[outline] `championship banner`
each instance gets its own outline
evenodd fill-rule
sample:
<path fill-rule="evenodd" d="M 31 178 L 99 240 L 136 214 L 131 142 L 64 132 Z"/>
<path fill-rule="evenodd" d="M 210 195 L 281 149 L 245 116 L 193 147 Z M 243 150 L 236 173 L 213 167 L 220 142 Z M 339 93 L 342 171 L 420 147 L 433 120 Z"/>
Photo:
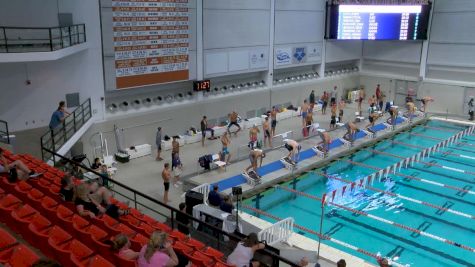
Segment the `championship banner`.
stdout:
<path fill-rule="evenodd" d="M 121 89 L 185 80 L 189 79 L 189 37 L 190 33 L 189 26 L 189 11 L 187 5 L 189 0 L 112 0 L 113 24 L 113 36 L 115 56 L 116 88 Z"/>

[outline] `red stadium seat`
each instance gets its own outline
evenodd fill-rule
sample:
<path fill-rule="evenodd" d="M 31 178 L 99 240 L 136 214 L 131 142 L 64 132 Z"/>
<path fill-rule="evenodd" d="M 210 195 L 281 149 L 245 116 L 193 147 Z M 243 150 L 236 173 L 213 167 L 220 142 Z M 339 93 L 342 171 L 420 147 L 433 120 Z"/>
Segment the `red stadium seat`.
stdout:
<path fill-rule="evenodd" d="M 42 213 L 46 216 L 55 222 L 59 221 L 56 218 L 57 210 L 59 206 L 59 203 L 55 200 L 52 198 L 48 196 L 45 196 L 42 200 L 41 205 L 42 209 Z"/>
<path fill-rule="evenodd" d="M 0 218 L 2 218 L 2 221 L 7 224 L 11 223 L 11 217 L 10 215 L 12 210 L 19 208 L 21 204 L 21 201 L 15 196 L 11 194 L 7 194 L 5 197 L 0 200 Z"/>
<path fill-rule="evenodd" d="M 74 231 L 77 237 L 81 242 L 86 243 L 90 240 L 90 235 L 89 230 L 90 226 L 94 226 L 89 221 L 82 217 L 76 214 L 74 214 L 72 220 Z"/>
<path fill-rule="evenodd" d="M 178 241 L 173 244 L 173 248 L 178 252 L 183 255 L 190 254 L 194 251 L 194 248 L 193 248 L 182 242 Z"/>
<path fill-rule="evenodd" d="M 23 201 L 27 201 L 27 195 L 29 191 L 33 188 L 30 184 L 25 181 L 18 181 L 14 187 L 15 191 L 14 191 L 16 196 L 18 197 Z"/>
<path fill-rule="evenodd" d="M 20 244 L 20 245 L 16 246 L 5 252 L 0 252 L 0 263 L 7 266 L 18 267 L 28 267 L 41 258 L 38 255 L 24 245 Z"/>
<path fill-rule="evenodd" d="M 53 183 L 51 185 L 50 183 L 49 189 L 50 195 L 53 197 L 57 197 L 59 194 L 60 190 L 60 186 L 57 185 Z"/>
<path fill-rule="evenodd" d="M 94 225 L 92 225 L 87 229 L 89 236 L 89 241 L 84 241 L 85 244 L 90 244 L 92 249 L 97 252 L 104 257 L 109 259 L 112 258 L 112 253 L 110 245 L 105 243 L 104 241 L 108 240 L 108 233 L 98 227 Z"/>
<path fill-rule="evenodd" d="M 65 230 L 69 232 L 73 232 L 74 230 L 72 223 L 74 212 L 69 209 L 63 205 L 59 205 L 57 209 L 56 214 L 57 224 L 62 226 Z"/>
<path fill-rule="evenodd" d="M 215 263 L 214 267 L 236 267 L 236 265 L 230 265 L 224 262 L 221 262 L 219 261 Z"/>
<path fill-rule="evenodd" d="M 49 237 L 50 230 L 52 229 L 52 225 L 50 221 L 46 219 L 46 217 L 39 215 L 35 217 L 35 218 L 28 226 L 28 228 L 31 233 L 30 235 L 25 236 L 25 239 L 31 244 L 36 247 L 40 247 L 44 245 L 47 241 Z"/>
<path fill-rule="evenodd" d="M 169 233 L 172 232 L 173 229 L 167 225 L 158 221 L 155 219 L 147 215 L 144 215 L 141 220 L 147 223 L 157 230 Z"/>
<path fill-rule="evenodd" d="M 192 266 L 201 267 L 215 266 L 214 265 L 214 260 L 211 258 L 197 251 L 196 251 L 191 254 L 185 254 L 189 259 L 192 263 Z"/>
<path fill-rule="evenodd" d="M 36 184 L 37 189 L 38 189 L 45 194 L 49 196 L 51 194 L 49 190 L 50 184 L 51 186 L 51 181 L 44 179 L 39 179 Z"/>
<path fill-rule="evenodd" d="M 26 204 L 17 209 L 16 209 L 11 212 L 12 220 L 13 224 L 8 226 L 14 231 L 22 235 L 24 235 L 26 232 L 30 223 L 34 219 L 36 215 L 39 215 L 38 211 L 34 209 L 34 208 L 27 204 Z"/>
<path fill-rule="evenodd" d="M 114 267 L 115 265 L 98 255 L 91 257 L 83 259 L 79 258 L 75 254 L 71 255 L 71 260 L 73 264 L 73 266 L 82 267 Z"/>
<path fill-rule="evenodd" d="M 218 261 L 222 261 L 224 258 L 224 253 L 221 252 L 211 247 L 206 247 L 206 248 L 201 251 L 201 252 L 209 257 L 211 257 Z"/>
<path fill-rule="evenodd" d="M 148 243 L 148 238 L 140 233 L 133 236 L 129 236 L 129 240 L 131 243 L 131 249 L 133 249 L 135 251 L 140 251 L 140 250 L 144 245 Z"/>
<path fill-rule="evenodd" d="M 17 240 L 11 235 L 9 233 L 2 229 L 0 229 L 0 253 L 5 250 L 9 249 L 18 244 Z"/>
<path fill-rule="evenodd" d="M 73 258 L 74 259 L 76 263 L 88 259 L 92 256 L 94 252 L 92 250 L 82 243 L 76 240 L 73 240 L 70 244 L 69 248 L 70 250 L 70 257 L 71 265 L 67 266 L 72 266 L 76 264 L 73 262 Z M 78 265 L 81 266 L 83 265 Z"/>
<path fill-rule="evenodd" d="M 129 217 L 127 221 L 125 221 L 125 224 L 130 226 L 130 227 L 136 231 L 141 233 L 141 234 L 149 236 L 150 235 L 155 231 L 155 228 L 154 228 L 148 224 L 133 217 Z"/>
<path fill-rule="evenodd" d="M 191 238 L 186 242 L 187 245 L 192 247 L 196 250 L 201 250 L 205 248 L 205 244 L 195 239 Z"/>
<path fill-rule="evenodd" d="M 189 239 L 190 238 L 186 235 L 182 233 L 177 230 L 173 230 L 173 231 L 169 233 L 169 236 L 173 239 L 177 241 L 185 241 Z"/>
<path fill-rule="evenodd" d="M 6 194 L 6 193 L 0 186 L 0 199 L 3 198 Z"/>
<path fill-rule="evenodd" d="M 45 196 L 42 192 L 35 188 L 34 188 L 28 192 L 26 202 L 30 203 L 31 206 L 38 210 L 42 211 L 43 208 L 42 208 L 41 204 Z"/>
<path fill-rule="evenodd" d="M 135 260 L 131 260 L 125 259 L 120 256 L 117 254 L 115 254 L 116 258 L 115 257 L 116 266 L 125 267 L 136 267 L 137 265 L 137 261 Z"/>
<path fill-rule="evenodd" d="M 80 242 L 72 238 L 72 236 L 62 229 L 60 227 L 54 226 L 49 235 L 48 242 L 49 246 L 51 250 L 47 256 L 53 257 L 59 261 L 62 265 L 69 266 L 71 265 L 70 257 L 71 251 L 72 243 L 78 243 Z"/>

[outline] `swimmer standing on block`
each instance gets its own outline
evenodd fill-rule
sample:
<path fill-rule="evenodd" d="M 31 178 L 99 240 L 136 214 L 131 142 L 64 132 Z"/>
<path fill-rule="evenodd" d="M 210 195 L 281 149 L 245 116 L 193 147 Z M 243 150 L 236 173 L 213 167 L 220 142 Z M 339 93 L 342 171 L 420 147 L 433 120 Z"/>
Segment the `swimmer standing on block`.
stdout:
<path fill-rule="evenodd" d="M 329 151 L 329 146 L 331 142 L 332 141 L 330 136 L 328 132 L 317 131 L 319 132 L 319 135 L 322 140 L 317 146 L 317 147 L 321 145 L 322 151 L 323 149 L 324 154 L 327 154 Z"/>
<path fill-rule="evenodd" d="M 359 130 L 359 128 L 353 122 L 349 122 L 345 124 L 347 131 L 343 138 L 348 141 L 352 143 L 353 143 L 355 135 Z"/>
<path fill-rule="evenodd" d="M 389 109 L 390 119 L 389 117 L 387 121 L 391 126 L 392 124 L 393 130 L 396 123 L 396 119 L 398 115 L 398 108 L 395 106 L 391 106 L 391 108 Z"/>
<path fill-rule="evenodd" d="M 419 101 L 421 101 L 422 105 L 422 112 L 426 113 L 426 109 L 428 106 L 429 102 L 434 102 L 434 99 L 430 96 L 426 96 L 421 99 L 416 99 Z"/>
<path fill-rule="evenodd" d="M 257 163 L 259 158 L 260 160 L 259 168 L 260 167 L 262 166 L 263 158 L 265 158 L 266 154 L 262 150 L 258 149 L 253 149 L 255 150 L 251 150 L 249 154 L 249 158 L 251 165 L 249 166 L 245 169 L 245 174 L 246 172 L 249 176 L 249 170 L 252 168 L 255 173 L 258 177 L 260 177 L 257 173 L 258 163 Z"/>
<path fill-rule="evenodd" d="M 297 163 L 297 159 L 301 149 L 301 145 L 299 145 L 299 143 L 294 140 L 290 139 L 284 139 L 284 146 L 289 152 L 287 156 L 285 157 L 289 160 L 295 165 Z"/>
<path fill-rule="evenodd" d="M 364 127 L 368 130 L 371 131 L 373 131 L 369 129 L 372 127 L 374 127 L 375 123 L 377 120 L 378 119 L 383 116 L 382 113 L 374 112 L 372 112 L 369 116 L 368 118 L 370 123 Z"/>

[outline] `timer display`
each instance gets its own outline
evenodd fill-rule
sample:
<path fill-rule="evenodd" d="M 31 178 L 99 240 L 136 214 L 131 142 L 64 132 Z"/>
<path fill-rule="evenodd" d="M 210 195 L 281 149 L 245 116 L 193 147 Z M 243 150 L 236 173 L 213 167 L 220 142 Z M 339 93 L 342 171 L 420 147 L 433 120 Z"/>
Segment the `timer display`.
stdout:
<path fill-rule="evenodd" d="M 210 91 L 211 86 L 210 81 L 211 80 L 203 80 L 201 81 L 194 81 L 193 84 L 193 90 L 196 91 Z"/>

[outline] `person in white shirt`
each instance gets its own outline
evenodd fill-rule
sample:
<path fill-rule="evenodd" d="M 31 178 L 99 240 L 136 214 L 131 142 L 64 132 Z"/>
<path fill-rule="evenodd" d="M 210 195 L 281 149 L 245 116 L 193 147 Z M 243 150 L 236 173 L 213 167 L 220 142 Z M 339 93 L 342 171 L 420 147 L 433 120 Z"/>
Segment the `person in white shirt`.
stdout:
<path fill-rule="evenodd" d="M 242 241 L 244 242 L 239 242 L 236 247 L 231 254 L 227 257 L 227 263 L 233 265 L 240 267 L 259 267 L 261 262 L 253 260 L 254 255 L 255 251 L 260 250 L 265 248 L 265 244 L 258 241 L 257 233 L 250 233 L 247 238 Z"/>

